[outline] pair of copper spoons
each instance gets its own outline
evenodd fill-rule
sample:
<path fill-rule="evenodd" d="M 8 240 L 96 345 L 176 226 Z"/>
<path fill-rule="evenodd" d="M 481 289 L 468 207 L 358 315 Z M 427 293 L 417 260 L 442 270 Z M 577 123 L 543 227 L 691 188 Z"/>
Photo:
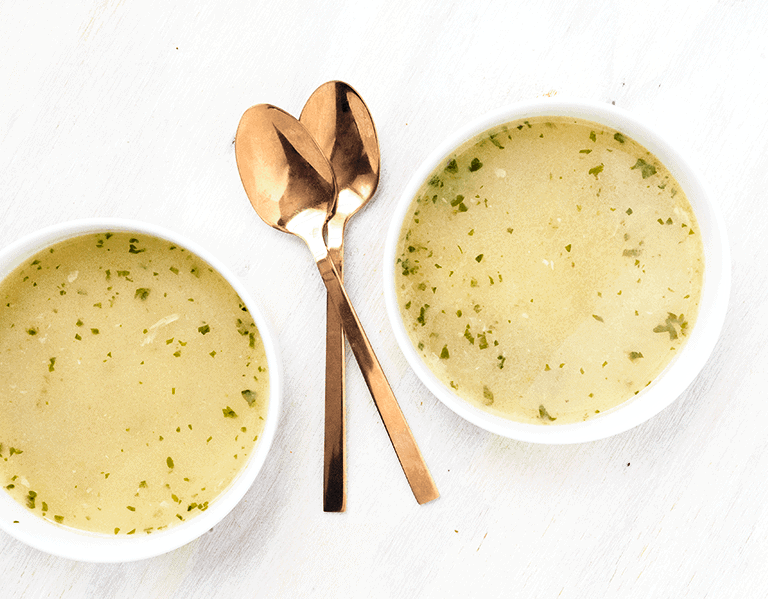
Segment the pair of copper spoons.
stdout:
<path fill-rule="evenodd" d="M 262 220 L 276 229 L 296 235 L 305 241 L 315 260 L 328 293 L 326 365 L 325 455 L 324 460 L 324 511 L 344 511 L 346 502 L 345 464 L 344 351 L 344 332 L 349 342 L 416 500 L 420 504 L 436 499 L 439 494 L 414 438 L 345 290 L 342 277 L 344 228 L 350 216 L 369 200 L 377 187 L 379 172 L 379 147 L 374 125 L 368 109 L 358 94 L 345 83 L 334 81 L 322 85 L 311 95 L 298 120 L 275 106 L 262 104 L 251 107 L 243 115 L 238 126 L 235 143 L 237 165 L 243 185 L 251 203 Z"/>

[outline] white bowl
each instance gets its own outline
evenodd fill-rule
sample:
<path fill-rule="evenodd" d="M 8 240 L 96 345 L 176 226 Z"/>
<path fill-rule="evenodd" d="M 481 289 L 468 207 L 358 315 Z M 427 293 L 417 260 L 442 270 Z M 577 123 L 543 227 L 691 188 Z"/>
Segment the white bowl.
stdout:
<path fill-rule="evenodd" d="M 688 387 L 704 366 L 716 344 L 724 321 L 730 289 L 730 258 L 724 222 L 702 179 L 682 154 L 659 133 L 629 113 L 610 105 L 585 101 L 545 98 L 513 105 L 480 118 L 450 137 L 433 151 L 413 175 L 396 207 L 387 237 L 384 255 L 384 285 L 387 310 L 398 343 L 408 362 L 422 382 L 448 407 L 467 420 L 491 432 L 522 441 L 555 444 L 575 443 L 601 439 L 627 430 L 647 420 L 669 405 Z M 410 204 L 431 172 L 461 145 L 485 131 L 508 122 L 536 116 L 567 116 L 595 122 L 625 133 L 654 154 L 668 169 L 682 187 L 696 215 L 703 243 L 705 259 L 704 283 L 697 321 L 685 346 L 653 383 L 631 399 L 583 422 L 558 425 L 540 425 L 517 422 L 478 409 L 459 396 L 437 378 L 417 353 L 405 329 L 395 292 L 395 265 L 399 235 Z"/>
<path fill-rule="evenodd" d="M 68 222 L 38 231 L 14 243 L 0 252 L 0 281 L 20 264 L 42 249 L 69 238 L 96 232 L 136 232 L 164 239 L 185 248 L 202 259 L 222 275 L 240 297 L 252 316 L 262 338 L 266 353 L 270 382 L 268 410 L 264 430 L 256 447 L 247 463 L 228 488 L 211 503 L 207 510 L 184 522 L 159 532 L 143 536 L 113 536 L 91 533 L 57 525 L 30 512 L 4 491 L 0 492 L 0 528 L 17 539 L 35 548 L 51 554 L 76 560 L 92 562 L 126 562 L 152 557 L 175 549 L 193 540 L 208 531 L 228 514 L 249 489 L 264 463 L 276 433 L 281 407 L 282 382 L 276 338 L 270 326 L 243 285 L 220 261 L 199 245 L 171 231 L 154 225 L 129 220 L 101 218 Z"/>

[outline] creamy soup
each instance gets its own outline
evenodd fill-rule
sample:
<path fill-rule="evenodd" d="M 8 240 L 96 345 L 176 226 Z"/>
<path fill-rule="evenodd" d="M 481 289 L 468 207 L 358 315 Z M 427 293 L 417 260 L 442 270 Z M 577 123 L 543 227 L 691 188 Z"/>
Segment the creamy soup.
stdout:
<path fill-rule="evenodd" d="M 463 398 L 482 409 L 518 421 L 543 424 L 579 422 L 626 401 L 647 387 L 683 347 L 697 315 L 704 270 L 703 249 L 694 213 L 681 188 L 658 159 L 626 135 L 589 121 L 549 117 L 510 123 L 490 131 L 464 145 L 431 174 L 415 198 L 405 218 L 396 255 L 396 290 L 401 314 L 412 343 L 437 377 Z"/>
<path fill-rule="evenodd" d="M 190 519 L 204 510 L 225 490 L 248 461 L 262 431 L 268 403 L 268 374 L 264 347 L 252 317 L 232 287 L 202 259 L 169 242 L 141 234 L 105 233 L 79 237 L 51 246 L 26 261 L 0 283 L 0 481 L 7 492 L 34 513 L 63 525 L 106 534 L 147 534 Z"/>

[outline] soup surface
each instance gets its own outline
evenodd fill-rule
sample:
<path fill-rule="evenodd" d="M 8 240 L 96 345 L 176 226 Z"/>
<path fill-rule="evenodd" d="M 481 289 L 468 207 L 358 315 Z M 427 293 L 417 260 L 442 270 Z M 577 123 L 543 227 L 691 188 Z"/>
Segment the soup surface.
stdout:
<path fill-rule="evenodd" d="M 559 424 L 581 421 L 626 401 L 647 387 L 681 349 L 696 318 L 703 281 L 704 253 L 693 211 L 681 188 L 661 162 L 631 138 L 596 123 L 571 118 L 547 117 L 508 123 L 469 141 L 432 173 L 410 206 L 400 234 L 395 271 L 396 291 L 403 321 L 413 345 L 437 377 L 464 399 L 486 411 L 521 422 Z"/>
<path fill-rule="evenodd" d="M 0 282 L 0 481 L 7 492 L 32 511 L 62 525 L 108 534 L 146 534 L 182 522 L 205 510 L 245 466 L 263 428 L 268 402 L 268 373 L 264 347 L 253 320 L 233 288 L 204 261 L 183 248 L 151 236 L 123 233 L 80 236 L 51 246 L 24 263 Z"/>

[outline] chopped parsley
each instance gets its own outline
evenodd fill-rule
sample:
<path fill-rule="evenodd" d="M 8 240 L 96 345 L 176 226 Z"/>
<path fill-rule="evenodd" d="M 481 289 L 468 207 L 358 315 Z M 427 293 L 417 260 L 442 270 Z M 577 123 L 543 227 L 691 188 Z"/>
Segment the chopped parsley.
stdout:
<path fill-rule="evenodd" d="M 249 407 L 253 407 L 256 401 L 256 393 L 249 389 L 247 389 L 240 392 L 247 403 L 248 403 Z"/>
<path fill-rule="evenodd" d="M 426 318 L 425 320 L 426 310 L 430 307 L 427 303 L 420 308 L 420 313 L 418 317 L 417 318 L 417 322 L 423 327 L 426 323 Z"/>
<path fill-rule="evenodd" d="M 489 388 L 488 386 L 484 385 L 483 388 L 483 392 L 484 404 L 487 405 L 492 405 L 494 401 L 494 396 L 492 392 Z"/>
<path fill-rule="evenodd" d="M 639 157 L 635 165 L 631 167 L 632 170 L 639 169 L 641 172 L 643 180 L 644 179 L 648 178 L 656 173 L 656 167 L 653 165 L 648 163 L 644 160 Z"/>
<path fill-rule="evenodd" d="M 551 416 L 547 411 L 544 405 L 540 405 L 539 408 L 539 418 L 550 422 L 556 420 L 556 417 Z"/>

